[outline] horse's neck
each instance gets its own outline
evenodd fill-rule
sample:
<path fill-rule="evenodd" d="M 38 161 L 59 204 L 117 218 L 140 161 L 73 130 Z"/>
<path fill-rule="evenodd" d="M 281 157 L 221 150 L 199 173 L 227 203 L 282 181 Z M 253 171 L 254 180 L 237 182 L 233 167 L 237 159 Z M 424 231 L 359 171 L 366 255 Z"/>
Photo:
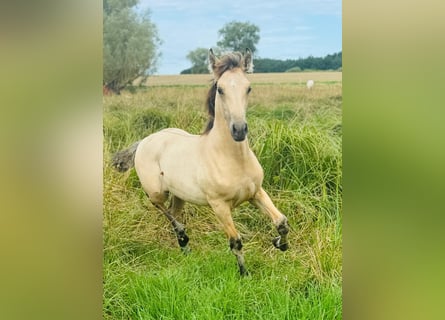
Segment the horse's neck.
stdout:
<path fill-rule="evenodd" d="M 208 137 L 210 144 L 211 148 L 216 152 L 222 157 L 229 158 L 233 158 L 238 161 L 242 158 L 246 158 L 250 156 L 248 141 L 247 136 L 244 141 L 238 142 L 234 141 L 232 137 L 227 124 L 223 116 L 217 113 L 216 113 L 212 130 L 209 132 Z"/>

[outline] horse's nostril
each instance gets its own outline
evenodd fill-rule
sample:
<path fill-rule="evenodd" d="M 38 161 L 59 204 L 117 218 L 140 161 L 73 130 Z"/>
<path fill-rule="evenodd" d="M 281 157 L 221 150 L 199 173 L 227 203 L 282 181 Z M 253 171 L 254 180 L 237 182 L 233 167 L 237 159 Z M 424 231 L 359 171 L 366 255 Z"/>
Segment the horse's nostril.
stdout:
<path fill-rule="evenodd" d="M 235 133 L 236 132 L 243 133 L 247 133 L 248 129 L 247 123 L 244 123 L 240 124 L 232 124 L 231 127 L 231 131 Z"/>

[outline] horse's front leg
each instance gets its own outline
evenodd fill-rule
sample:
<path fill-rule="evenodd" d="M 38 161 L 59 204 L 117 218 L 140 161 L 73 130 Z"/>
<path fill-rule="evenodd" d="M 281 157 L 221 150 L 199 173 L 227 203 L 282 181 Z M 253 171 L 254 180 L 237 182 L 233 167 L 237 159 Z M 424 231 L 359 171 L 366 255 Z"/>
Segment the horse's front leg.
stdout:
<path fill-rule="evenodd" d="M 209 200 L 210 205 L 214 211 L 217 218 L 221 225 L 229 240 L 229 245 L 232 252 L 235 256 L 237 260 L 239 271 L 241 276 L 248 275 L 248 272 L 245 266 L 244 257 L 242 249 L 243 245 L 239 234 L 236 229 L 232 218 L 230 205 L 226 202 L 222 200 Z"/>
<path fill-rule="evenodd" d="M 272 220 L 276 227 L 279 234 L 273 241 L 274 246 L 282 251 L 288 250 L 288 242 L 287 237 L 289 230 L 289 226 L 287 221 L 287 217 L 280 212 L 275 206 L 270 198 L 266 192 L 261 188 L 250 202 L 260 209 L 259 210 L 268 215 Z"/>

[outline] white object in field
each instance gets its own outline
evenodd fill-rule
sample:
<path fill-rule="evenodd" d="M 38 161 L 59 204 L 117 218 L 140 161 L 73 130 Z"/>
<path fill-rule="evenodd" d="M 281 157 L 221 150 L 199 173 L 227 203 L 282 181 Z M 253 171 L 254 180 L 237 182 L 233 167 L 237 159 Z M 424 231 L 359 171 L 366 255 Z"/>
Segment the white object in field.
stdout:
<path fill-rule="evenodd" d="M 307 88 L 310 89 L 314 86 L 314 81 L 312 80 L 308 80 L 307 83 Z"/>

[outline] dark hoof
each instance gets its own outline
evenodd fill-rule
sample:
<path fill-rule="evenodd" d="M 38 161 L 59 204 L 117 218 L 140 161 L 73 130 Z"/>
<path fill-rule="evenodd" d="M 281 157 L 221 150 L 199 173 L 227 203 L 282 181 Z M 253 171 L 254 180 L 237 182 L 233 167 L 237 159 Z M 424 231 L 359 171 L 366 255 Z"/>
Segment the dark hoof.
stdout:
<path fill-rule="evenodd" d="M 181 248 L 186 247 L 189 241 L 189 237 L 184 233 L 186 232 L 182 230 L 178 232 L 177 235 L 178 242 Z"/>
<path fill-rule="evenodd" d="M 282 251 L 286 251 L 288 248 L 288 243 L 285 243 L 281 244 L 280 242 L 281 238 L 280 236 L 275 238 L 274 237 L 273 242 L 272 240 L 274 246 Z"/>
<path fill-rule="evenodd" d="M 245 267 L 240 267 L 240 276 L 245 277 L 245 276 L 249 276 L 250 274 Z"/>

